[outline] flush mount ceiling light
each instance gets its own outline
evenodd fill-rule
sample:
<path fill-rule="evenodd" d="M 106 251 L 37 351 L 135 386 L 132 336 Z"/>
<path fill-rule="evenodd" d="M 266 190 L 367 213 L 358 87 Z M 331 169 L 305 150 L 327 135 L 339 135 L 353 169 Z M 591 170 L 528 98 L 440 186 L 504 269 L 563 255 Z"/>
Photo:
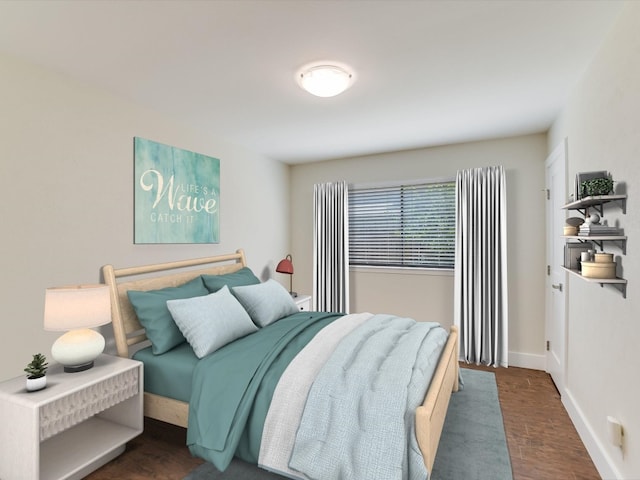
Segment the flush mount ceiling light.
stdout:
<path fill-rule="evenodd" d="M 319 64 L 318 63 L 305 66 L 297 72 L 296 77 L 299 84 L 303 89 L 314 95 L 322 97 L 330 97 L 335 96 L 343 92 L 353 84 L 354 78 L 354 74 L 345 66 L 327 62 Z"/>

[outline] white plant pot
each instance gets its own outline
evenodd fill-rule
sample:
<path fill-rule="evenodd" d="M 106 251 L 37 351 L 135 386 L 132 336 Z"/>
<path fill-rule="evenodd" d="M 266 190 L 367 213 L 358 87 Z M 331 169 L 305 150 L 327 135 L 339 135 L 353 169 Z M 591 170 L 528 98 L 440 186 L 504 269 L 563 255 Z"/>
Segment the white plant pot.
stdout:
<path fill-rule="evenodd" d="M 35 378 L 26 378 L 26 387 L 27 391 L 37 391 L 45 388 L 46 386 L 47 380 L 46 376 Z"/>

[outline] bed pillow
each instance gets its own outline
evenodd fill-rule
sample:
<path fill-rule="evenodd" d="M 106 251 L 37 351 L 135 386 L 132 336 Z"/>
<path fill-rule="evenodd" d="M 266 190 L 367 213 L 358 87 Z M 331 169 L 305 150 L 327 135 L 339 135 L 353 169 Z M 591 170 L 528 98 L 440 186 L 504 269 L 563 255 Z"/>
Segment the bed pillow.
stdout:
<path fill-rule="evenodd" d="M 178 287 L 170 287 L 158 290 L 144 291 L 128 290 L 127 294 L 140 322 L 145 329 L 147 337 L 151 341 L 153 353 L 157 355 L 164 353 L 183 343 L 185 339 L 175 323 L 166 305 L 167 300 L 196 297 L 206 295 L 210 292 L 205 288 L 202 278 L 198 277 Z"/>
<path fill-rule="evenodd" d="M 197 357 L 201 358 L 215 351 L 234 340 L 238 339 L 258 330 L 247 313 L 239 302 L 231 293 L 227 286 L 223 286 L 219 291 L 202 297 L 167 301 L 167 306 L 176 324 L 193 349 Z"/>
<path fill-rule="evenodd" d="M 287 290 L 280 283 L 270 278 L 267 282 L 254 285 L 233 287 L 233 292 L 256 325 L 260 327 L 264 327 L 286 316 L 299 312 L 297 305 Z"/>
<path fill-rule="evenodd" d="M 235 272 L 221 275 L 202 275 L 203 282 L 208 291 L 212 293 L 216 292 L 226 285 L 231 289 L 237 286 L 251 285 L 260 283 L 260 281 L 248 267 L 244 267 Z"/>

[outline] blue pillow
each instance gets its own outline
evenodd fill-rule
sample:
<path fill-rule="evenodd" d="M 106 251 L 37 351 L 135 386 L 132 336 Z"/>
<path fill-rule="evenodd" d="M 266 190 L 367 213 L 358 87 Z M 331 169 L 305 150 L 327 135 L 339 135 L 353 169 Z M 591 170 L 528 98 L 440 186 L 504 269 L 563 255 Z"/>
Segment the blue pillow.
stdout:
<path fill-rule="evenodd" d="M 217 275 L 201 275 L 205 286 L 211 294 L 212 293 L 216 292 L 226 285 L 230 289 L 237 286 L 251 285 L 260 283 L 260 281 L 248 267 L 244 267 L 237 271 L 232 273 Z"/>
<path fill-rule="evenodd" d="M 279 283 L 271 278 L 263 283 L 254 285 L 233 287 L 232 291 L 257 326 L 264 327 L 286 316 L 299 312 L 298 307 L 288 291 Z"/>
<path fill-rule="evenodd" d="M 226 285 L 217 292 L 201 297 L 186 299 L 180 299 L 167 301 L 167 306 L 172 315 L 175 322 L 191 346 L 197 357 L 201 358 L 215 351 L 234 340 L 245 336 L 258 330 L 247 313 L 237 299 L 232 295 Z"/>
<path fill-rule="evenodd" d="M 180 286 L 148 291 L 142 291 L 128 290 L 127 294 L 140 322 L 145 329 L 147 337 L 151 341 L 153 353 L 157 355 L 168 351 L 184 342 L 185 338 L 174 321 L 167 307 L 167 300 L 190 298 L 210 294 L 204 285 L 201 277 L 198 277 Z"/>

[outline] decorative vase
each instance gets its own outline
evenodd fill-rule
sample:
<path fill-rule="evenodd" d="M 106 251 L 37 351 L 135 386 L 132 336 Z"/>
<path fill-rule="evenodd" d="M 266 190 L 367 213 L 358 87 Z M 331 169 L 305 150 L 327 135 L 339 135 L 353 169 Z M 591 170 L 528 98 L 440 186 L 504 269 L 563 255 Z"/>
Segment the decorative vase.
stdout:
<path fill-rule="evenodd" d="M 31 392 L 40 390 L 46 387 L 47 380 L 46 376 L 42 376 L 35 378 L 27 377 L 26 382 L 26 389 Z"/>

